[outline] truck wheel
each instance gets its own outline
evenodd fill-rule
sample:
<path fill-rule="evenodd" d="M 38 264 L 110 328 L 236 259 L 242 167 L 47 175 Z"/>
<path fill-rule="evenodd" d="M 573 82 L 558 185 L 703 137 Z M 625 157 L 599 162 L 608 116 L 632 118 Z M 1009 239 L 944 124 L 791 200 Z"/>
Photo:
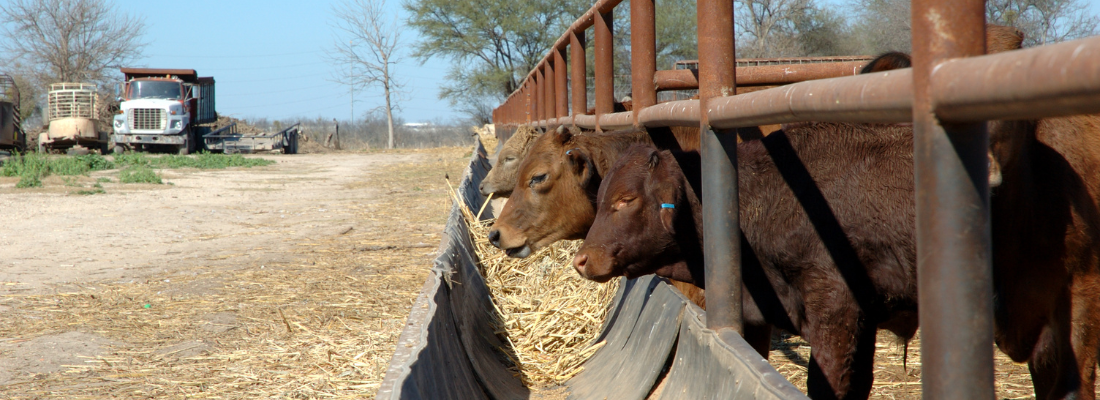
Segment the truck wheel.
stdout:
<path fill-rule="evenodd" d="M 180 145 L 178 149 L 178 154 L 181 155 L 188 155 L 190 150 L 188 144 L 183 144 L 185 145 Z"/>
<path fill-rule="evenodd" d="M 116 154 L 123 154 L 125 150 L 125 149 L 122 145 L 116 144 L 113 147 L 113 153 Z"/>

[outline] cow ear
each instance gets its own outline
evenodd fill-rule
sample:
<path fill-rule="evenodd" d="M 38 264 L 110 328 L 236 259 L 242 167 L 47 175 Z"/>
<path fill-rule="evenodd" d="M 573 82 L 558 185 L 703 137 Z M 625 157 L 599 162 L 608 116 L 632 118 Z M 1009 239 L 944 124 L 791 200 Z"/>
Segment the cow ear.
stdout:
<path fill-rule="evenodd" d="M 554 142 L 558 143 L 559 145 L 563 145 L 569 142 L 573 138 L 573 133 L 563 125 L 561 125 L 552 133 L 554 136 Z"/>
<path fill-rule="evenodd" d="M 579 148 L 575 148 L 566 150 L 566 159 L 573 173 L 577 175 L 581 184 L 586 186 L 591 180 L 596 172 L 594 163 L 586 152 Z"/>
<path fill-rule="evenodd" d="M 685 183 L 682 178 L 673 173 L 674 164 L 670 162 L 662 162 L 662 155 L 671 156 L 667 151 L 663 152 L 654 149 L 650 155 L 647 162 L 649 173 L 647 185 L 650 197 L 656 201 L 662 226 L 672 235 L 676 235 L 675 222 L 681 210 L 683 185 Z"/>

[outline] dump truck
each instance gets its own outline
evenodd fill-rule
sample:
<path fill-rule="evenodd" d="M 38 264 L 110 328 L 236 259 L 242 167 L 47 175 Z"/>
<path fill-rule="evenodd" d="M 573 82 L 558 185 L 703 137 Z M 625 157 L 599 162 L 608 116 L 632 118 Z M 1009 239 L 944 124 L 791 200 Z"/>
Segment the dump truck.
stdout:
<path fill-rule="evenodd" d="M 52 149 L 68 149 L 80 147 L 100 150 L 103 155 L 109 151 L 109 129 L 100 117 L 98 103 L 99 96 L 97 85 L 89 83 L 56 83 L 50 85 L 47 98 L 49 128 L 40 134 L 38 140 L 38 148 L 40 152 Z"/>
<path fill-rule="evenodd" d="M 199 77 L 194 69 L 122 68 L 124 83 L 121 93 L 120 108 L 112 123 L 113 133 L 110 138 L 114 152 L 121 152 L 127 149 L 145 151 L 157 148 L 176 151 L 180 154 L 187 154 L 201 149 L 203 136 L 211 130 L 211 126 L 217 119 L 215 108 L 215 82 L 213 77 Z"/>
<path fill-rule="evenodd" d="M 22 127 L 19 107 L 20 101 L 20 93 L 12 77 L 5 74 L 0 74 L 0 149 L 21 152 L 26 149 L 26 135 Z"/>

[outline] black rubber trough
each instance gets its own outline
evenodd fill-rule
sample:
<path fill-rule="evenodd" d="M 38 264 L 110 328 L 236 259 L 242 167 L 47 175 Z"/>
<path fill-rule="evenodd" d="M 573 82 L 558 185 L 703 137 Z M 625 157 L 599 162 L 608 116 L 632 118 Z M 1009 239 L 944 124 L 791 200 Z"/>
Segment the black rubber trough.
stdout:
<path fill-rule="evenodd" d="M 597 341 L 607 341 L 584 365 L 584 370 L 564 384 L 569 399 L 619 399 L 623 400 L 660 399 L 807 399 L 763 359 L 735 332 L 705 330 L 705 313 L 660 278 L 647 276 L 622 282 Z M 476 257 L 461 210 L 455 205 L 451 210 L 437 258 L 412 309 L 376 398 L 380 400 L 401 399 L 527 399 L 541 397 L 526 387 L 508 368 L 509 362 L 500 350 L 508 347 L 495 335 L 492 325 L 494 309 L 488 290 L 476 267 Z M 478 210 L 484 200 L 476 188 L 491 167 L 481 143 L 477 142 L 469 164 L 457 189 L 459 198 L 472 210 Z M 659 393 L 653 390 L 663 380 Z"/>

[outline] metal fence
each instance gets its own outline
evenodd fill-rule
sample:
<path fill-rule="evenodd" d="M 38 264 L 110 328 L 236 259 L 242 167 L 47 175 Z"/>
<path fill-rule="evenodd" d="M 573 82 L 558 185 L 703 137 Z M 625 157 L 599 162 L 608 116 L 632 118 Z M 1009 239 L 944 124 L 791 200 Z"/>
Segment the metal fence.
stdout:
<path fill-rule="evenodd" d="M 912 0 L 913 69 L 854 76 L 859 60 L 807 64 L 735 66 L 733 0 L 698 0 L 698 69 L 655 70 L 654 0 L 630 1 L 632 112 L 613 113 L 612 45 L 612 9 L 622 0 L 600 0 L 568 29 L 541 62 L 493 114 L 495 124 L 551 126 L 565 124 L 598 129 L 628 126 L 698 126 L 705 131 L 702 141 L 707 320 L 708 329 L 741 331 L 740 261 L 735 140 L 718 140 L 739 127 L 807 121 L 886 123 L 910 122 L 914 123 L 919 293 L 921 302 L 923 394 L 927 398 L 993 398 L 993 333 L 991 251 L 987 184 L 969 177 L 988 175 L 986 120 L 1029 119 L 1100 112 L 1100 37 L 985 56 L 985 9 L 983 0 Z M 595 115 L 586 115 L 585 44 L 587 28 L 593 27 L 595 44 Z M 699 88 L 700 99 L 657 103 L 657 91 Z M 790 84 L 784 87 L 736 95 L 739 86 Z"/>

